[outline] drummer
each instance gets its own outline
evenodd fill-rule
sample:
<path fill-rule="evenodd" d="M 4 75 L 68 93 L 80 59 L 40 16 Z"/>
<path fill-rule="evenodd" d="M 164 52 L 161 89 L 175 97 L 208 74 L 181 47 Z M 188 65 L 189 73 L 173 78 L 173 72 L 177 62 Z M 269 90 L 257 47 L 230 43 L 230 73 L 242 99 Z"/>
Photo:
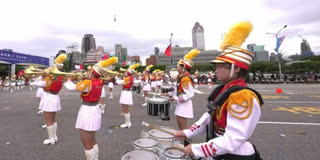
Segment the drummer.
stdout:
<path fill-rule="evenodd" d="M 180 60 L 178 66 L 179 66 L 178 71 L 181 76 L 178 78 L 177 85 L 177 96 L 170 97 L 169 100 L 173 101 L 177 101 L 175 112 L 176 117 L 179 128 L 182 130 L 187 128 L 187 119 L 193 118 L 193 108 L 192 99 L 194 95 L 194 91 L 193 87 L 194 85 L 192 76 L 190 74 L 193 64 L 192 59 L 200 53 L 200 51 L 196 49 L 194 49 L 185 55 L 183 60 Z"/>
<path fill-rule="evenodd" d="M 123 114 L 124 114 L 125 123 L 120 125 L 121 128 L 130 128 L 132 124 L 130 120 L 130 114 L 128 106 L 131 105 L 133 105 L 132 93 L 131 88 L 133 84 L 133 80 L 132 75 L 136 73 L 135 68 L 139 67 L 140 64 L 139 63 L 135 63 L 137 64 L 130 65 L 125 74 L 126 77 L 122 80 L 118 78 L 116 78 L 116 83 L 120 85 L 122 85 L 122 89 L 119 103 L 121 104 Z"/>
<path fill-rule="evenodd" d="M 149 65 L 149 67 L 148 65 L 144 71 L 144 76 L 142 77 L 143 93 L 144 91 L 145 103 L 141 105 L 143 106 L 147 106 L 148 95 L 148 91 L 149 92 L 151 91 L 150 80 L 150 76 L 149 74 L 150 70 L 153 66 L 154 65 Z"/>
<path fill-rule="evenodd" d="M 249 34 L 252 28 L 251 23 L 247 22 L 235 24 L 226 35 L 224 40 L 220 48 L 224 52 L 210 63 L 216 64 L 216 75 L 218 80 L 225 83 L 224 84 L 216 88 L 212 93 L 208 99 L 210 104 L 215 103 L 208 108 L 210 112 L 205 112 L 201 118 L 193 125 L 188 129 L 174 133 L 176 137 L 185 137 L 190 138 L 199 135 L 207 130 L 207 142 L 195 144 L 191 144 L 185 147 L 184 150 L 187 155 L 197 157 L 207 157 L 208 159 L 231 160 L 250 160 L 261 159 L 254 146 L 249 140 L 257 125 L 261 114 L 261 107 L 263 101 L 259 93 L 247 87 L 246 83 L 244 81 L 251 63 L 254 55 L 251 51 L 241 48 L 241 45 Z M 232 86 L 233 90 L 230 90 L 229 90 Z M 238 86 L 238 90 L 234 90 Z M 224 98 L 220 97 L 224 94 Z"/>

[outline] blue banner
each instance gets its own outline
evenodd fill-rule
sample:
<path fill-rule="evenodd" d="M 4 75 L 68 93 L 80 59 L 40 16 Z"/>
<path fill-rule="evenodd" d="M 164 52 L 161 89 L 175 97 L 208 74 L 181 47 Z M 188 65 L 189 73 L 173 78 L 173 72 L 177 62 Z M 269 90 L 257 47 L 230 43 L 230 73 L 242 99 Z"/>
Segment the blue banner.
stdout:
<path fill-rule="evenodd" d="M 19 53 L 9 51 L 1 50 L 0 51 L 0 61 L 4 61 L 7 62 L 11 64 L 24 63 L 29 63 L 38 64 L 42 65 L 49 66 L 49 58 L 42 57 L 38 56 L 30 55 Z"/>

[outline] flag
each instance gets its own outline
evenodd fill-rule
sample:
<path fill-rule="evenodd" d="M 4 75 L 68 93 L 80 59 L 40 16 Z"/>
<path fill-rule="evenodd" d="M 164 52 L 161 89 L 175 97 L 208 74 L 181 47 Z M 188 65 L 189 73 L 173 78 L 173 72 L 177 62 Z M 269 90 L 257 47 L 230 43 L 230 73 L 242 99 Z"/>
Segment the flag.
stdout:
<path fill-rule="evenodd" d="M 276 44 L 277 42 L 275 50 L 278 54 L 278 52 L 279 48 L 283 41 L 285 37 L 286 36 L 281 36 L 283 37 L 278 37 L 277 40 Z"/>
<path fill-rule="evenodd" d="M 102 56 L 102 60 L 105 60 L 109 58 L 109 56 L 110 55 L 106 54 Z"/>
<path fill-rule="evenodd" d="M 168 55 L 166 56 L 171 57 L 171 42 L 168 47 L 166 49 L 164 53 L 166 54 L 164 55 Z"/>
<path fill-rule="evenodd" d="M 84 67 L 83 64 L 80 64 L 80 68 L 81 70 L 85 68 Z"/>

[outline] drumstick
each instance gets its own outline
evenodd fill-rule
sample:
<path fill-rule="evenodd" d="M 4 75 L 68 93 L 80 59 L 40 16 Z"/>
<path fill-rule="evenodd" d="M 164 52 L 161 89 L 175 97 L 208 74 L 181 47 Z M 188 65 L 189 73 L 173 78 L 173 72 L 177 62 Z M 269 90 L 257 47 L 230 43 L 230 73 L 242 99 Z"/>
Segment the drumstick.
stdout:
<path fill-rule="evenodd" d="M 184 146 L 173 143 L 172 146 L 172 148 L 178 149 L 179 150 L 183 152 L 184 152 Z"/>
<path fill-rule="evenodd" d="M 143 121 L 142 124 L 143 125 L 151 128 L 156 129 L 169 134 L 174 136 L 174 132 L 170 131 L 167 130 L 158 126 L 152 125 Z M 190 144 L 191 142 L 191 140 L 187 138 L 184 139 L 189 142 Z"/>

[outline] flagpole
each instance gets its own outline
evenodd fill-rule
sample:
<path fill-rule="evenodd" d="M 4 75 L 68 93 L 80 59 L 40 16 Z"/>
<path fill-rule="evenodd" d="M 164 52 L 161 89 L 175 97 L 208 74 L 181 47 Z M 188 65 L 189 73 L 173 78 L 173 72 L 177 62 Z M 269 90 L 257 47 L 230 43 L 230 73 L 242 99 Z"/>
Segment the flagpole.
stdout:
<path fill-rule="evenodd" d="M 172 41 L 173 33 L 171 33 L 170 43 L 170 47 L 172 50 L 172 46 L 171 48 L 172 44 Z M 173 68 L 173 59 L 171 54 L 171 65 Z"/>

